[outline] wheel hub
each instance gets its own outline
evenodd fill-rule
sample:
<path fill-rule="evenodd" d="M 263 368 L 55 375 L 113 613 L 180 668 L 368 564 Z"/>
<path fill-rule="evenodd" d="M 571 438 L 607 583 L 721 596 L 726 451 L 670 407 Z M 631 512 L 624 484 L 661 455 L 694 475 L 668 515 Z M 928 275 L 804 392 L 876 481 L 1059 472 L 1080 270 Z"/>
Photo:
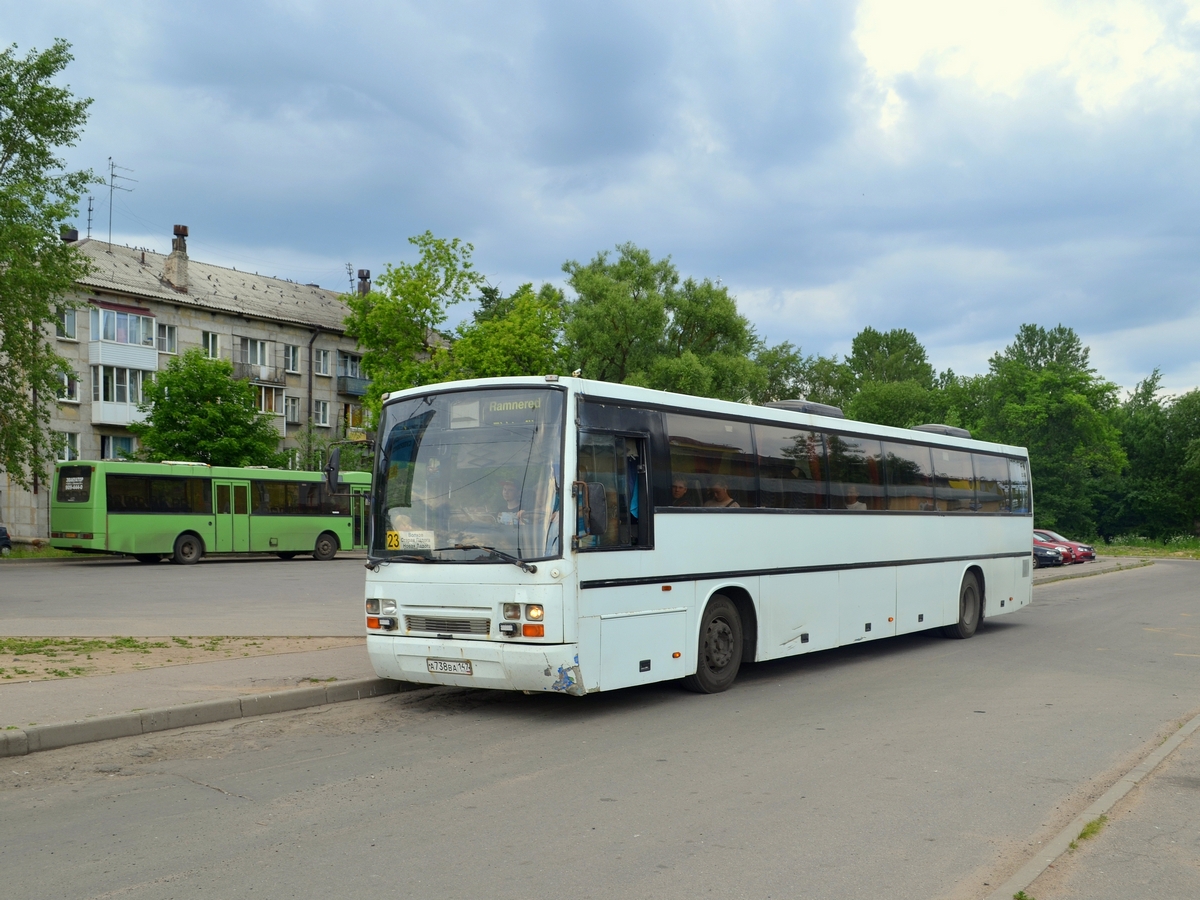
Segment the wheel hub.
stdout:
<path fill-rule="evenodd" d="M 705 653 L 707 663 L 711 669 L 718 670 L 723 668 L 729 664 L 733 656 L 733 637 L 731 628 L 722 618 L 709 623 L 706 633 Z"/>

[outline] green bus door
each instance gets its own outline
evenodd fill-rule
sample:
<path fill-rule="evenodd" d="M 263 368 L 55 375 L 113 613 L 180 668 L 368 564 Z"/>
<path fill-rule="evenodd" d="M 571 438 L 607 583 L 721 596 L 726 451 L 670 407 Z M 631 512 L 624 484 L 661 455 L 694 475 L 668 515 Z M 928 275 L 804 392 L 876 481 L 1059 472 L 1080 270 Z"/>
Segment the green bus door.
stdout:
<path fill-rule="evenodd" d="M 216 540 L 215 552 L 248 552 L 250 548 L 249 497 L 249 482 L 213 480 Z"/>
<path fill-rule="evenodd" d="M 353 549 L 365 549 L 367 540 L 366 527 L 368 508 L 368 497 L 366 493 L 356 491 L 351 494 L 351 510 L 353 521 Z"/>

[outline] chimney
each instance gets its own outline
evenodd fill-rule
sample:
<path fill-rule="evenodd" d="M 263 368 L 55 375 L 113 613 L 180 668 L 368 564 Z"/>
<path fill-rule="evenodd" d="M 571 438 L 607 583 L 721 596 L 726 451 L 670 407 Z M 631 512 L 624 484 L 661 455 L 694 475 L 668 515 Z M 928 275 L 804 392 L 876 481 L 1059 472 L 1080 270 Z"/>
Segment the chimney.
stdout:
<path fill-rule="evenodd" d="M 61 231 L 61 238 L 63 242 L 72 243 L 79 241 L 79 233 L 77 229 L 69 229 L 63 228 Z"/>
<path fill-rule="evenodd" d="M 358 277 L 358 285 L 357 290 L 359 295 L 364 296 L 371 291 L 370 270 L 363 269 L 359 269 L 357 273 Z"/>
<path fill-rule="evenodd" d="M 172 242 L 172 251 L 165 261 L 163 277 L 175 290 L 185 293 L 188 291 L 188 258 L 186 250 L 186 239 L 188 235 L 188 227 L 184 225 L 174 225 L 174 238 Z"/>

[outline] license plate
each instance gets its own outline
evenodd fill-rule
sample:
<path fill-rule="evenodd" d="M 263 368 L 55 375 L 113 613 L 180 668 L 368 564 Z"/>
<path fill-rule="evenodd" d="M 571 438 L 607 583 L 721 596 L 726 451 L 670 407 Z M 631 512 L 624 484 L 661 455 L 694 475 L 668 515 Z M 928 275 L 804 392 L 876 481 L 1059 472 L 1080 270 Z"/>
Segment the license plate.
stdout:
<path fill-rule="evenodd" d="M 472 675 L 472 663 L 468 660 L 453 660 L 427 659 L 427 667 L 429 672 L 437 674 Z"/>

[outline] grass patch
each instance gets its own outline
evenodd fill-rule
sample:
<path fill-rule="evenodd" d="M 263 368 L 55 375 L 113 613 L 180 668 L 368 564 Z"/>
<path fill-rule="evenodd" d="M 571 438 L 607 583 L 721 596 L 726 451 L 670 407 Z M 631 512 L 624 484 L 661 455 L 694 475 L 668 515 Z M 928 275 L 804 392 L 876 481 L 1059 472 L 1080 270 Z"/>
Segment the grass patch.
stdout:
<path fill-rule="evenodd" d="M 7 560 L 26 559 L 47 559 L 77 557 L 78 555 L 71 551 L 47 546 L 41 547 L 25 544 L 14 544 L 9 554 L 0 554 L 0 563 Z"/>
<path fill-rule="evenodd" d="M 131 637 L 115 637 L 110 639 L 96 638 L 53 638 L 0 637 L 0 654 L 10 654 L 15 657 L 33 654 L 54 658 L 60 653 L 85 654 L 100 651 L 131 652 L 149 653 L 153 649 L 164 648 L 168 646 L 164 641 L 146 641 Z M 19 674 L 27 674 L 20 670 L 14 669 Z"/>
<path fill-rule="evenodd" d="M 1097 835 L 1103 828 L 1108 821 L 1106 815 L 1102 815 L 1087 823 L 1081 831 L 1076 839 L 1070 843 L 1070 849 L 1074 850 L 1078 849 L 1078 842 L 1091 839 Z"/>
<path fill-rule="evenodd" d="M 1200 537 L 1186 534 L 1181 534 L 1162 539 L 1152 539 L 1133 534 L 1126 534 L 1115 537 L 1110 544 L 1097 544 L 1097 550 L 1101 555 L 1122 556 L 1141 556 L 1161 558 L 1200 558 Z"/>
<path fill-rule="evenodd" d="M 1020 890 L 1013 895 L 1013 900 L 1034 900 L 1036 899 L 1029 895 L 1024 891 Z"/>

